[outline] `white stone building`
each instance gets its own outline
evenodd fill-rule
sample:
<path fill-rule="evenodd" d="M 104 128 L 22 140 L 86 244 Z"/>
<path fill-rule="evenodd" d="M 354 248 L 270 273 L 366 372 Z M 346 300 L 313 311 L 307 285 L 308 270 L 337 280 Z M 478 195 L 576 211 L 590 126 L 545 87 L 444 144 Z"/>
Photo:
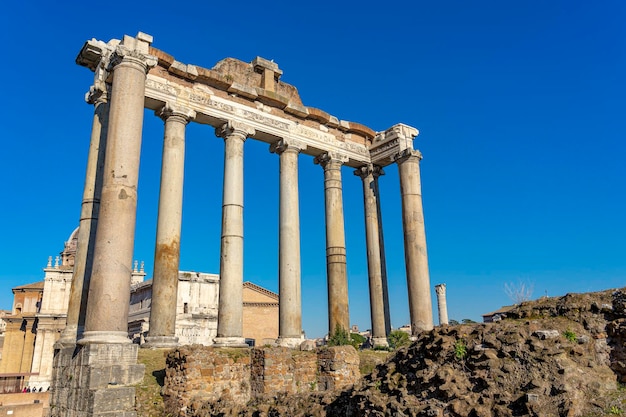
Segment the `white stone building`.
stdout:
<path fill-rule="evenodd" d="M 18 356 L 29 356 L 32 361 L 28 383 L 32 387 L 47 389 L 51 380 L 54 345 L 65 327 L 77 244 L 78 228 L 73 231 L 59 256 L 54 260 L 50 257 L 44 271 L 43 295 L 34 307 L 36 323 L 33 327 L 35 335 L 32 356 L 30 352 L 22 353 Z M 180 271 L 179 276 L 176 329 L 176 335 L 179 339 L 179 344 L 198 344 L 211 345 L 217 334 L 217 321 L 219 290 L 219 275 L 205 273 Z M 278 335 L 278 295 L 247 281 L 244 285 L 244 308 L 248 313 L 244 319 L 244 336 L 250 339 L 258 338 L 257 343 L 263 343 L 268 339 L 276 339 Z M 136 343 L 142 344 L 148 331 L 152 293 L 152 280 L 143 281 L 146 275 L 143 268 L 135 260 L 135 266 L 131 276 L 131 287 L 128 323 L 129 337 Z M 0 319 L 0 361 L 6 323 Z M 21 304 L 14 308 L 22 312 Z"/>
<path fill-rule="evenodd" d="M 219 288 L 219 275 L 213 274 L 179 271 L 179 278 L 177 304 L 176 333 L 180 345 L 196 344 L 211 345 L 217 334 L 217 319 Z M 129 313 L 129 335 L 134 342 L 142 344 L 149 329 L 149 321 L 152 292 L 152 280 L 146 281 L 136 281 L 132 283 Z M 137 277 L 136 273 L 132 276 Z"/>

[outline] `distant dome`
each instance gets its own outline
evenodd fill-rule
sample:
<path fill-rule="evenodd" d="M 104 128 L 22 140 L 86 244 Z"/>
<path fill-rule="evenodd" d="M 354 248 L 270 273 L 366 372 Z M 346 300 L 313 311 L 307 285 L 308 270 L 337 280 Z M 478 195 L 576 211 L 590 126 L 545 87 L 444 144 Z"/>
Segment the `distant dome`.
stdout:
<path fill-rule="evenodd" d="M 77 227 L 71 234 L 68 240 L 65 242 L 64 249 L 61 253 L 62 262 L 62 266 L 73 267 L 77 248 L 78 234 L 79 228 Z"/>

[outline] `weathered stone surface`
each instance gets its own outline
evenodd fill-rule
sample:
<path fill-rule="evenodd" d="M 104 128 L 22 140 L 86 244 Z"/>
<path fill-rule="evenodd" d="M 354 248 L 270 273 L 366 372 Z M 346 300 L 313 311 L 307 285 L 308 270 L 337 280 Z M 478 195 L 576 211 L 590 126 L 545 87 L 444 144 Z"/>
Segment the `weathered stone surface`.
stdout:
<path fill-rule="evenodd" d="M 524 304 L 513 310 L 513 316 L 525 315 L 531 319 L 503 320 L 497 323 L 447 326 L 421 333 L 414 344 L 402 350 L 349 389 L 252 399 L 245 407 L 222 403 L 206 406 L 190 416 L 329 416 L 450 416 L 457 417 L 560 416 L 605 415 L 613 406 L 618 410 L 626 396 L 616 385 L 616 375 L 622 377 L 624 369 L 619 363 L 626 363 L 623 350 L 626 339 L 626 318 L 620 304 L 625 297 L 623 291 L 591 294 L 576 294 Z M 546 329 L 555 330 L 560 337 L 539 339 L 534 333 Z M 569 340 L 563 335 L 567 332 L 577 335 L 576 340 Z"/>
<path fill-rule="evenodd" d="M 132 385 L 139 383 L 143 378 L 144 366 L 136 364 L 137 352 L 137 345 L 127 344 L 92 344 L 83 346 L 64 348 L 55 351 L 54 366 L 52 389 L 50 399 L 52 417 L 112 416 L 134 416 L 135 389 Z"/>
<path fill-rule="evenodd" d="M 168 353 L 164 391 L 164 400 L 166 412 L 176 416 L 187 416 L 222 407 L 228 407 L 239 410 L 250 400 L 261 402 L 279 396 L 302 394 L 350 387 L 359 380 L 359 356 L 352 346 L 333 347 L 320 349 L 316 352 L 299 351 L 281 347 L 269 347 L 250 349 L 221 349 L 196 345 L 183 347 Z"/>
<path fill-rule="evenodd" d="M 559 338 L 560 334 L 558 330 L 537 330 L 532 334 L 543 340 L 548 339 Z"/>

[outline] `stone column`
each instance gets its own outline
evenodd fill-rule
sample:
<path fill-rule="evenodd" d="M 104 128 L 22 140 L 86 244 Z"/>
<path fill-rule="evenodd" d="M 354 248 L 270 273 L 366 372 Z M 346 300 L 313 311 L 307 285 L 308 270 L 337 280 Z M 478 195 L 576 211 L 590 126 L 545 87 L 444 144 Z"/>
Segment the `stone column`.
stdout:
<path fill-rule="evenodd" d="M 371 164 L 358 169 L 353 173 L 361 178 L 363 183 L 366 239 L 369 285 L 371 320 L 372 338 L 374 347 L 387 347 L 388 345 L 385 323 L 384 297 L 382 271 L 378 209 L 379 203 L 375 185 L 374 168 Z"/>
<path fill-rule="evenodd" d="M 416 336 L 419 332 L 433 329 L 432 304 L 426 246 L 424 220 L 421 193 L 421 185 L 419 163 L 422 157 L 419 151 L 411 149 L 406 149 L 398 154 L 396 158 L 399 170 L 401 189 L 405 255 L 412 335 Z"/>
<path fill-rule="evenodd" d="M 178 339 L 175 334 L 179 262 L 180 256 L 180 239 L 182 219 L 183 191 L 185 144 L 185 129 L 188 122 L 195 117 L 195 111 L 176 105 L 167 104 L 156 114 L 165 121 L 165 126 L 156 239 L 155 257 L 149 332 L 144 347 L 170 348 L 177 345 Z"/>
<path fill-rule="evenodd" d="M 79 225 L 77 244 L 67 316 L 67 322 L 58 342 L 60 344 L 75 344 L 84 330 L 84 318 L 86 310 L 89 287 L 93 263 L 93 255 L 102 189 L 104 161 L 108 125 L 109 111 L 108 94 L 106 90 L 106 86 L 103 81 L 98 87 L 92 87 L 86 97 L 86 101 L 95 107 L 88 157 Z"/>
<path fill-rule="evenodd" d="M 347 161 L 347 157 L 333 153 L 328 152 L 316 157 L 315 162 L 321 165 L 324 169 L 326 228 L 326 246 L 327 268 L 328 299 L 329 317 L 329 334 L 333 333 L 338 326 L 348 331 L 350 327 L 349 318 L 346 260 L 345 234 L 342 195 L 341 166 Z"/>
<path fill-rule="evenodd" d="M 127 324 L 136 214 L 137 190 L 143 116 L 146 72 L 157 63 L 156 58 L 148 54 L 151 36 L 140 34 L 137 39 L 126 36 L 111 58 L 110 70 L 113 74 L 110 102 L 109 124 L 104 165 L 104 175 L 93 265 L 83 337 L 78 341 L 82 344 L 99 343 L 130 343 L 127 331 Z"/>
<path fill-rule="evenodd" d="M 445 325 L 449 324 L 447 308 L 446 291 L 446 284 L 439 284 L 435 286 L 435 288 L 437 297 L 438 307 L 439 325 Z"/>
<path fill-rule="evenodd" d="M 379 241 L 381 265 L 382 284 L 385 324 L 385 334 L 388 335 L 391 331 L 391 325 L 390 312 L 388 288 L 388 284 L 384 243 L 382 215 L 380 200 L 379 181 L 379 177 L 385 174 L 382 167 L 374 166 L 373 172 L 374 178 L 374 193 L 376 197 L 378 219 Z"/>
<path fill-rule="evenodd" d="M 279 244 L 279 337 L 276 343 L 281 346 L 292 347 L 298 347 L 302 341 L 301 276 L 299 204 L 298 183 L 298 156 L 301 150 L 306 148 L 305 144 L 298 141 L 284 139 L 271 146 L 271 151 L 280 155 Z"/>
<path fill-rule="evenodd" d="M 224 138 L 225 146 L 221 244 L 218 322 L 217 336 L 214 344 L 219 347 L 247 347 L 243 333 L 243 164 L 244 160 L 243 156 L 244 144 L 246 138 L 255 134 L 254 129 L 244 124 L 231 121 L 216 129 L 216 136 Z"/>

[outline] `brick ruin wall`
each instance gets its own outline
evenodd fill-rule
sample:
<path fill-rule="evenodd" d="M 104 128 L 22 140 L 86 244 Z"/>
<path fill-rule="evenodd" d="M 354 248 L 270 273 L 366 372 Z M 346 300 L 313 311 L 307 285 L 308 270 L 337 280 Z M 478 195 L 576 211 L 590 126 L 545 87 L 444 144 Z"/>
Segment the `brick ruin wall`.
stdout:
<path fill-rule="evenodd" d="M 172 415 L 181 416 L 192 410 L 197 410 L 206 402 L 229 401 L 239 404 L 246 404 L 250 399 L 268 396 L 274 396 L 280 393 L 287 394 L 344 389 L 352 385 L 360 378 L 358 354 L 352 346 L 327 347 L 311 351 L 300 351 L 277 347 L 266 347 L 250 349 L 235 349 L 206 347 L 198 345 L 180 347 L 169 353 L 167 357 L 165 383 L 163 391 L 166 411 Z"/>

